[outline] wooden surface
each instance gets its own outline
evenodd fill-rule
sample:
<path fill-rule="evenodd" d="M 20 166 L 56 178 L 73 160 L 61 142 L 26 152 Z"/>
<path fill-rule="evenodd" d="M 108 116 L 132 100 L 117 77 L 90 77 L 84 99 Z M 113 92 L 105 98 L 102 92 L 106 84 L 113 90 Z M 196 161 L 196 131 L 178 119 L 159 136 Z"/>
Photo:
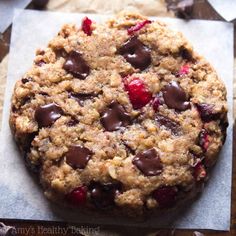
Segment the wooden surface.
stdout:
<path fill-rule="evenodd" d="M 0 219 L 3 222 L 8 225 L 13 225 L 17 227 L 18 235 L 37 235 L 35 236 L 48 235 L 79 235 L 79 229 L 85 235 L 122 235 L 126 236 L 131 235 L 139 236 L 152 235 L 171 235 L 171 231 L 159 231 L 155 229 L 139 229 L 131 227 L 114 227 L 90 225 L 74 225 L 67 223 L 38 222 Z M 9 51 L 8 44 L 10 37 L 11 28 L 9 28 L 0 41 L 0 63 L 3 58 L 3 60 L 0 66 L 0 102 L 2 105 L 6 76 L 7 60 L 8 56 L 4 57 Z M 198 230 L 206 235 L 225 236 L 236 236 L 236 166 L 234 162 L 233 171 L 232 207 L 231 214 L 232 215 L 230 232 L 224 232 L 209 230 Z M 199 19 L 222 20 L 222 19 L 207 2 L 206 0 L 196 0 L 194 6 L 193 13 L 191 18 L 195 19 Z M 64 6 L 67 11 L 71 11 L 67 0 L 51 0 L 48 7 L 51 10 L 61 10 Z M 193 230 L 176 230 L 174 235 L 181 236 L 188 236 L 193 235 Z M 234 157 L 236 152 L 236 140 L 235 127 L 234 130 Z M 160 5 L 160 15 L 165 15 L 165 10 L 161 9 L 162 5 Z M 236 37 L 234 37 L 234 52 L 236 52 Z M 71 0 L 76 3 L 80 0 Z M 28 7 L 33 8 L 33 4 Z M 75 7 L 73 11 L 77 11 Z M 1 104 L 0 108 L 2 108 Z"/>

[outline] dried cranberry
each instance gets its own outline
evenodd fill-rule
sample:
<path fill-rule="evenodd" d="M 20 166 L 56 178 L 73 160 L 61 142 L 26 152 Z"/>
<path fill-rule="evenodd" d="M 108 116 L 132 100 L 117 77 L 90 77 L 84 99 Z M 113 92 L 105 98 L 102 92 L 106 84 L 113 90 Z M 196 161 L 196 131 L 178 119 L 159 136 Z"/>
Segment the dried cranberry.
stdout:
<path fill-rule="evenodd" d="M 143 28 L 146 24 L 149 24 L 153 21 L 148 20 L 144 20 L 146 21 L 139 22 L 135 25 L 127 29 L 128 34 L 130 35 L 137 31 L 138 31 Z"/>
<path fill-rule="evenodd" d="M 82 28 L 83 32 L 89 36 L 91 36 L 92 32 L 92 27 L 91 29 L 92 21 L 92 20 L 87 17 L 85 17 L 82 21 Z"/>
<path fill-rule="evenodd" d="M 142 80 L 138 78 L 135 78 L 129 82 L 126 80 L 124 80 L 124 82 L 125 88 L 128 93 L 130 101 L 133 106 L 134 109 L 139 109 L 141 108 L 151 101 L 152 97 L 152 95 L 150 91 L 148 90 L 146 86 Z"/>
<path fill-rule="evenodd" d="M 68 194 L 66 196 L 67 201 L 72 204 L 77 206 L 81 206 L 85 204 L 86 203 L 87 195 L 87 187 L 83 186 L 81 186 L 76 188 Z"/>
<path fill-rule="evenodd" d="M 194 178 L 198 181 L 199 181 L 205 178 L 206 176 L 206 171 L 204 166 L 200 161 L 194 168 L 194 174 L 193 172 Z"/>
<path fill-rule="evenodd" d="M 165 103 L 164 102 L 162 91 L 161 93 L 157 94 L 155 98 L 153 99 L 152 106 L 155 112 L 157 112 L 159 110 L 159 106 Z"/>
<path fill-rule="evenodd" d="M 175 204 L 176 200 L 177 192 L 178 191 L 176 187 L 172 186 L 162 186 L 155 190 L 154 189 L 153 196 L 154 198 L 158 203 L 160 207 L 171 207 Z"/>
<path fill-rule="evenodd" d="M 180 69 L 178 73 L 178 77 L 179 76 L 187 75 L 189 72 L 189 66 L 190 65 L 187 64 L 183 65 Z"/>
<path fill-rule="evenodd" d="M 210 135 L 208 133 L 204 128 L 199 134 L 199 144 L 202 148 L 204 152 L 205 151 L 206 152 L 209 146 L 210 141 L 209 139 Z"/>

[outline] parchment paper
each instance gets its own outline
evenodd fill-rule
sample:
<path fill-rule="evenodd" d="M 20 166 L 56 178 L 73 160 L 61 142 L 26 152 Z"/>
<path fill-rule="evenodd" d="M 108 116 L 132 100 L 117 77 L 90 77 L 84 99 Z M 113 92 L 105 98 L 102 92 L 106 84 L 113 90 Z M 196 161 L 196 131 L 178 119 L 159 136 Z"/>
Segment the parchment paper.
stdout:
<path fill-rule="evenodd" d="M 160 20 L 167 22 L 170 26 L 183 32 L 186 36 L 193 44 L 197 51 L 205 56 L 213 65 L 226 84 L 228 92 L 229 110 L 229 117 L 230 125 L 228 129 L 228 136 L 218 162 L 213 171 L 209 182 L 200 198 L 183 210 L 165 215 L 160 218 L 152 218 L 142 222 L 124 218 L 99 217 L 83 214 L 76 214 L 49 203 L 43 195 L 39 186 L 25 168 L 23 158 L 19 153 L 13 141 L 8 124 L 11 94 L 16 80 L 20 78 L 27 70 L 31 66 L 36 48 L 46 46 L 48 42 L 59 30 L 64 23 L 75 23 L 79 25 L 84 14 L 69 14 L 41 12 L 27 10 L 17 16 L 14 20 L 10 53 L 7 85 L 5 97 L 2 130 L 0 165 L 0 218 L 10 218 L 40 220 L 61 221 L 117 225 L 132 225 L 138 227 L 151 227 L 156 228 L 160 227 L 191 228 L 225 230 L 229 230 L 230 224 L 230 212 L 232 161 L 232 103 L 233 95 L 232 91 L 233 75 L 233 25 L 228 23 L 196 20 L 187 22 L 180 20 L 164 18 Z M 86 14 L 92 19 L 98 22 L 105 20 L 108 16 Z"/>
<path fill-rule="evenodd" d="M 234 0 L 208 0 L 209 2 L 215 9 L 224 19 L 228 21 L 233 21 L 231 20 L 236 19 L 236 1 Z"/>

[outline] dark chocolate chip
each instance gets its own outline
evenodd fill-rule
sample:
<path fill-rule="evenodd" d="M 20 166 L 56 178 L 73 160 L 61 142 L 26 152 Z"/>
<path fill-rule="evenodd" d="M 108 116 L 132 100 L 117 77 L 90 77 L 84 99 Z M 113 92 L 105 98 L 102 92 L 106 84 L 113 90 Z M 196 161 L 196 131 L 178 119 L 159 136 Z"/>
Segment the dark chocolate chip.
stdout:
<path fill-rule="evenodd" d="M 180 47 L 179 53 L 182 58 L 188 61 L 190 61 L 194 62 L 193 56 L 192 55 L 189 51 L 189 50 L 184 47 Z"/>
<path fill-rule="evenodd" d="M 155 119 L 156 121 L 159 126 L 163 126 L 167 129 L 171 131 L 172 134 L 176 135 L 180 135 L 181 131 L 181 127 L 180 124 L 173 120 L 167 117 L 162 115 L 159 113 L 157 113 Z"/>
<path fill-rule="evenodd" d="M 104 128 L 108 131 L 113 131 L 117 130 L 122 127 L 125 126 L 129 125 L 131 121 L 131 119 L 128 113 L 126 113 L 124 109 L 118 102 L 115 101 L 114 100 L 102 114 L 101 117 L 101 122 Z"/>
<path fill-rule="evenodd" d="M 165 86 L 163 90 L 163 97 L 166 104 L 169 108 L 175 109 L 179 111 L 184 111 L 190 108 L 190 103 L 187 98 L 187 96 L 185 92 L 180 86 L 177 82 L 173 81 L 172 82 Z"/>
<path fill-rule="evenodd" d="M 221 113 L 219 112 L 215 112 L 214 110 L 214 106 L 213 104 L 199 103 L 201 104 L 196 104 L 196 106 L 200 114 L 201 118 L 204 122 L 208 122 L 212 120 L 215 120 L 220 119 L 221 115 Z"/>
<path fill-rule="evenodd" d="M 81 93 L 69 92 L 69 98 L 73 98 L 74 99 L 82 106 L 84 105 L 84 102 L 85 100 L 93 98 L 95 95 L 93 93 L 89 93 L 85 94 L 86 93 Z"/>
<path fill-rule="evenodd" d="M 159 175 L 162 171 L 162 164 L 159 156 L 157 152 L 154 148 L 150 149 L 140 152 L 134 157 L 132 162 L 144 175 L 149 176 L 154 176 Z"/>
<path fill-rule="evenodd" d="M 92 155 L 92 152 L 87 148 L 80 145 L 71 145 L 69 148 L 68 152 L 66 154 L 66 163 L 69 165 L 74 169 L 84 169 L 86 166 Z"/>
<path fill-rule="evenodd" d="M 84 60 L 79 52 L 75 51 L 71 51 L 68 55 L 65 62 L 63 66 L 63 70 L 64 69 L 70 73 L 75 77 L 83 80 L 88 76 L 90 72 L 90 68 L 87 64 L 85 60 Z"/>
<path fill-rule="evenodd" d="M 106 209 L 111 207 L 115 205 L 114 201 L 115 195 L 121 192 L 121 184 L 120 182 L 114 183 L 104 183 L 102 184 L 98 182 L 91 182 L 91 183 L 89 186 L 91 201 L 97 208 L 102 209 Z"/>
<path fill-rule="evenodd" d="M 38 107 L 35 112 L 35 120 L 37 121 L 40 128 L 43 127 L 48 127 L 52 125 L 56 120 L 60 118 L 63 113 L 62 109 L 56 104 L 55 103 L 51 103 L 49 104 L 48 104 L 41 106 Z"/>
<path fill-rule="evenodd" d="M 151 63 L 151 56 L 150 49 L 141 42 L 137 37 L 138 36 L 134 36 L 124 43 L 122 47 L 118 50 L 118 53 L 122 55 L 127 61 L 128 62 L 135 68 L 142 70 L 146 69 Z"/>
<path fill-rule="evenodd" d="M 33 2 L 34 6 L 38 9 L 42 9 L 48 4 L 49 0 L 33 0 Z"/>
<path fill-rule="evenodd" d="M 26 83 L 31 81 L 34 80 L 30 77 L 26 77 L 28 78 L 22 78 L 21 80 L 23 84 L 27 84 Z"/>
<path fill-rule="evenodd" d="M 176 16 L 182 18 L 187 19 L 191 18 L 191 15 L 193 10 L 194 0 L 179 0 L 177 1 L 167 0 L 167 9 L 170 10 L 174 11 Z"/>
<path fill-rule="evenodd" d="M 16 228 L 12 226 L 8 226 L 1 222 L 0 223 L 0 236 L 15 236 L 17 235 Z"/>

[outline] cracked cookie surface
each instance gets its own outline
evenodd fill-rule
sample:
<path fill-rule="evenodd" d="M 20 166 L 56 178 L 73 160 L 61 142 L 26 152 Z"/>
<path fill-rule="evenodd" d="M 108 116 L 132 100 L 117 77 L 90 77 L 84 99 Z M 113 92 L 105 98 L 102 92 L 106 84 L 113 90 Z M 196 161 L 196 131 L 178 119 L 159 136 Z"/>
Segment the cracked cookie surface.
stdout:
<path fill-rule="evenodd" d="M 33 67 L 15 84 L 10 115 L 10 125 L 16 141 L 30 169 L 38 175 L 46 196 L 51 200 L 74 207 L 123 212 L 132 215 L 142 214 L 149 211 L 173 207 L 178 202 L 196 194 L 199 188 L 204 183 L 210 169 L 217 160 L 217 156 L 225 140 L 227 124 L 227 107 L 225 86 L 209 63 L 195 52 L 181 33 L 171 30 L 164 24 L 158 21 L 149 21 L 146 17 L 132 13 L 121 13 L 102 25 L 85 18 L 80 26 L 66 24 L 45 49 L 37 50 Z"/>

